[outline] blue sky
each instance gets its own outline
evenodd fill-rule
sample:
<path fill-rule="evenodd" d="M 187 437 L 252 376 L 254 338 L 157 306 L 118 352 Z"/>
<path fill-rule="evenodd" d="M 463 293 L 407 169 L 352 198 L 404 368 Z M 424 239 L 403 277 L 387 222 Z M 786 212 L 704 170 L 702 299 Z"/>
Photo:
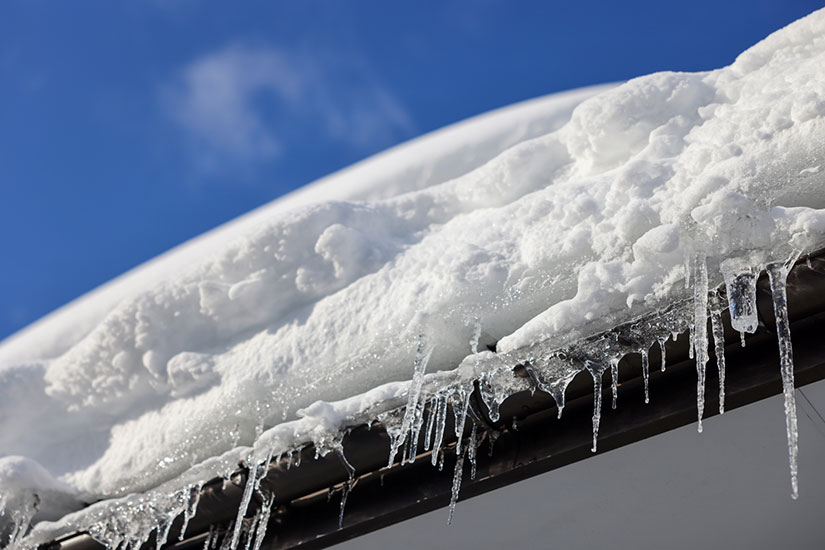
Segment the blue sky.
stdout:
<path fill-rule="evenodd" d="M 415 1 L 403 4 L 379 0 L 226 3 L 165 0 L 138 2 L 8 0 L 0 10 L 0 339 L 52 310 L 167 249 L 308 182 L 414 136 L 491 109 L 547 93 L 665 70 L 697 71 L 727 65 L 740 52 L 769 33 L 822 6 L 822 2 L 786 1 L 596 2 Z"/>

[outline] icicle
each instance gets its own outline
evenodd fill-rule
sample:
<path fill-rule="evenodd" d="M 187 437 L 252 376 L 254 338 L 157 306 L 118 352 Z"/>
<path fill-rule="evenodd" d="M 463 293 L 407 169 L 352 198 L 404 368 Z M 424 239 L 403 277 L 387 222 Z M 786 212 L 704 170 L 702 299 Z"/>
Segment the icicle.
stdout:
<path fill-rule="evenodd" d="M 28 530 L 32 519 L 39 509 L 40 499 L 36 492 L 29 495 L 24 496 L 23 501 L 18 504 L 19 508 L 9 510 L 9 515 L 12 522 L 12 529 L 9 535 L 9 547 L 13 546 L 23 538 Z"/>
<path fill-rule="evenodd" d="M 705 377 L 708 358 L 708 340 L 707 327 L 708 305 L 708 277 L 705 256 L 701 254 L 696 257 L 695 265 L 694 290 L 694 323 L 692 333 L 692 346 L 695 350 L 695 358 L 697 373 L 697 391 L 698 431 L 702 432 L 702 421 L 704 409 Z"/>
<path fill-rule="evenodd" d="M 342 527 L 344 514 L 347 498 L 354 485 L 355 475 L 355 468 L 349 463 L 344 454 L 342 448 L 336 449 L 336 453 L 342 463 L 347 471 L 348 479 L 343 486 L 340 503 L 338 527 L 340 530 Z"/>
<path fill-rule="evenodd" d="M 711 325 L 714 344 L 714 349 L 719 375 L 719 413 L 724 415 L 725 409 L 725 357 L 724 352 L 725 348 L 724 335 L 724 329 L 722 319 L 722 306 L 718 296 L 715 291 L 710 298 Z"/>
<path fill-rule="evenodd" d="M 201 493 L 203 482 L 189 485 L 189 492 L 184 513 L 184 520 L 179 535 L 178 540 L 180 541 L 184 540 L 186 530 L 191 519 L 196 515 Z"/>
<path fill-rule="evenodd" d="M 246 514 L 248 507 L 252 497 L 253 491 L 257 483 L 257 479 L 259 467 L 252 463 L 251 455 L 247 462 L 249 463 L 247 482 L 244 489 L 235 522 L 234 530 L 232 534 L 229 550 L 236 550 L 238 545 L 243 525 L 243 519 Z"/>
<path fill-rule="evenodd" d="M 451 498 L 449 506 L 448 525 L 451 525 L 462 481 L 464 460 L 464 453 L 456 453 L 456 462 L 453 479 L 451 493 Z"/>
<path fill-rule="evenodd" d="M 234 529 L 236 521 L 232 520 L 229 524 L 225 533 L 223 539 L 219 548 L 219 550 L 230 550 L 230 546 L 233 538 L 234 537 L 230 536 Z"/>
<path fill-rule="evenodd" d="M 436 418 L 439 405 L 439 399 L 438 395 L 435 395 L 430 402 L 427 425 L 425 431 L 424 450 L 429 452 L 431 445 L 433 432 L 435 425 L 435 418 Z"/>
<path fill-rule="evenodd" d="M 690 286 L 691 270 L 690 260 L 691 260 L 690 256 L 686 254 L 684 258 L 684 288 L 689 290 Z"/>
<path fill-rule="evenodd" d="M 643 374 L 644 388 L 644 401 L 647 405 L 649 402 L 649 353 L 647 349 L 642 349 L 641 354 L 641 361 Z"/>
<path fill-rule="evenodd" d="M 411 438 L 407 437 L 403 448 L 401 460 L 401 465 L 403 465 L 407 463 L 409 459 L 410 451 L 410 439 Z"/>
<path fill-rule="evenodd" d="M 555 400 L 557 405 L 557 419 L 562 419 L 563 412 L 565 405 L 565 392 L 561 390 L 560 394 L 559 392 L 551 393 Z"/>
<path fill-rule="evenodd" d="M 809 269 L 813 269 L 810 255 L 806 257 L 806 265 Z"/>
<path fill-rule="evenodd" d="M 260 519 L 259 518 L 253 550 L 260 550 L 265 536 L 271 512 L 271 508 L 274 500 L 274 494 L 270 494 L 265 497 L 262 503 Z"/>
<path fill-rule="evenodd" d="M 260 509 L 252 519 L 248 527 L 245 531 L 245 537 L 244 550 L 250 550 L 251 544 L 253 540 L 261 513 Z"/>
<path fill-rule="evenodd" d="M 612 401 L 612 409 L 616 410 L 617 406 L 618 382 L 619 373 L 618 366 L 620 360 L 614 357 L 609 360 L 610 365 L 611 379 Z"/>
<path fill-rule="evenodd" d="M 461 390 L 458 394 L 458 405 L 454 402 L 453 406 L 455 417 L 455 433 L 457 437 L 456 452 L 460 454 L 462 443 L 464 430 L 471 392 Z"/>
<path fill-rule="evenodd" d="M 742 334 L 742 340 L 744 344 L 744 333 L 754 333 L 758 326 L 758 315 L 756 301 L 756 293 L 757 273 L 751 268 L 735 272 L 723 268 L 723 273 L 731 318 L 731 326 Z"/>
<path fill-rule="evenodd" d="M 666 338 L 658 338 L 657 340 L 659 345 L 661 357 L 661 372 L 666 372 L 666 348 L 665 346 L 666 342 Z"/>
<path fill-rule="evenodd" d="M 476 458 L 478 441 L 477 443 L 477 425 L 475 421 L 472 421 L 472 425 L 470 437 L 467 450 L 471 468 L 470 479 L 475 481 L 477 467 Z"/>
<path fill-rule="evenodd" d="M 786 264 L 772 263 L 767 265 L 775 317 L 783 385 L 784 405 L 792 490 L 792 499 L 798 498 L 798 467 L 797 463 L 798 443 L 797 415 L 794 388 L 793 355 L 787 305 L 786 282 L 788 273 L 796 258 L 792 257 Z"/>
<path fill-rule="evenodd" d="M 156 536 L 156 550 L 160 550 L 166 544 L 174 516 L 166 519 L 157 525 Z"/>
<path fill-rule="evenodd" d="M 447 404 L 445 396 L 441 396 L 439 400 L 435 431 L 435 439 L 433 445 L 433 450 L 431 460 L 432 465 L 435 466 L 438 464 L 439 456 L 446 426 Z"/>
<path fill-rule="evenodd" d="M 217 527 L 211 539 L 210 548 L 211 550 L 215 550 L 217 547 L 218 540 L 218 536 Z M 210 526 L 211 530 L 212 526 Z"/>
<path fill-rule="evenodd" d="M 412 427 L 418 407 L 418 403 L 421 393 L 426 367 L 433 350 L 432 346 L 425 347 L 423 336 L 419 336 L 418 345 L 414 362 L 413 375 L 408 392 L 408 399 L 400 430 L 391 443 L 388 465 L 391 466 L 400 447 L 407 440 L 408 434 Z"/>
<path fill-rule="evenodd" d="M 695 326 L 691 325 L 689 328 L 688 343 L 688 359 L 695 359 Z"/>
<path fill-rule="evenodd" d="M 740 340 L 741 346 L 742 348 L 746 347 L 745 331 L 740 331 Z"/>
<path fill-rule="evenodd" d="M 604 371 L 603 365 L 592 364 L 588 362 L 587 369 L 590 373 L 593 379 L 594 387 L 594 403 L 592 419 L 592 429 L 593 435 L 591 452 L 595 453 L 597 450 L 597 441 L 600 424 L 602 397 L 602 378 Z"/>
<path fill-rule="evenodd" d="M 261 467 L 261 474 L 257 480 L 255 489 L 257 490 L 260 486 L 262 479 L 266 477 L 269 472 L 270 467 L 271 463 L 274 453 L 274 447 L 270 448 L 264 461 Z M 300 452 L 299 455 L 300 458 Z"/>
<path fill-rule="evenodd" d="M 214 525 L 210 525 L 208 533 L 203 545 L 202 550 L 208 550 L 213 547 L 213 540 L 215 537 L 215 529 Z"/>
<path fill-rule="evenodd" d="M 421 430 L 423 426 L 426 400 L 422 398 L 417 401 L 415 417 L 411 428 L 409 440 L 408 440 L 410 447 L 409 446 L 408 463 L 414 463 L 418 452 L 418 442 Z"/>

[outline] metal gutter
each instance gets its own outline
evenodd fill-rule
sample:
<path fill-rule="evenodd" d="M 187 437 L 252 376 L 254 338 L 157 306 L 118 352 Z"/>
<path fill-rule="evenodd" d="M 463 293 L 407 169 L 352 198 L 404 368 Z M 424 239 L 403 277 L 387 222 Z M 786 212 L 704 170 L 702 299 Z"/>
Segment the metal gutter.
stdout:
<path fill-rule="evenodd" d="M 426 454 L 414 463 L 386 468 L 389 439 L 384 429 L 361 427 L 352 430 L 343 440 L 345 456 L 356 469 L 357 486 L 348 496 L 343 528 L 338 528 L 339 496 L 329 497 L 331 488 L 340 491 L 348 479 L 347 471 L 334 454 L 314 461 L 314 448 L 303 448 L 300 468 L 285 459 L 273 465 L 261 485 L 276 495 L 264 547 L 273 549 L 292 548 L 323 548 L 449 504 L 455 454 L 449 451 L 443 472 L 431 466 Z M 593 381 L 586 373 L 576 377 L 567 390 L 567 402 L 562 420 L 557 420 L 555 400 L 541 392 L 516 394 L 502 404 L 500 422 L 491 423 L 476 391 L 474 414 L 488 429 L 499 434 L 492 456 L 487 456 L 486 443 L 479 451 L 476 480 L 472 481 L 465 471 L 461 500 L 594 456 L 590 451 Z M 651 351 L 650 404 L 644 405 L 639 356 L 627 356 L 620 365 L 619 409 L 610 410 L 609 387 L 605 389 L 598 449 L 599 454 L 696 421 L 695 364 L 687 356 L 687 337 L 668 343 L 668 365 L 666 373 L 660 373 L 658 351 Z M 726 409 L 733 409 L 782 392 L 770 290 L 764 274 L 758 282 L 758 310 L 764 326 L 740 348 L 738 332 L 734 334 L 725 318 L 726 334 L 727 394 Z M 797 387 L 825 378 L 825 348 L 818 343 L 825 328 L 825 252 L 811 256 L 809 268 L 802 260 L 788 276 L 788 293 Z M 176 549 L 201 548 L 210 525 L 228 523 L 236 514 L 247 472 L 239 469 L 225 488 L 219 479 L 204 485 L 197 516 L 191 520 L 187 533 L 194 534 L 182 542 L 166 545 Z M 96 550 L 102 547 L 86 534 L 74 534 L 45 545 L 50 550 Z M 715 361 L 712 357 L 707 369 L 705 418 L 716 414 L 717 402 Z M 173 525 L 168 539 L 175 542 L 183 519 L 179 518 Z M 449 425 L 444 435 L 451 449 L 456 442 Z M 250 516 L 261 502 L 253 501 Z"/>

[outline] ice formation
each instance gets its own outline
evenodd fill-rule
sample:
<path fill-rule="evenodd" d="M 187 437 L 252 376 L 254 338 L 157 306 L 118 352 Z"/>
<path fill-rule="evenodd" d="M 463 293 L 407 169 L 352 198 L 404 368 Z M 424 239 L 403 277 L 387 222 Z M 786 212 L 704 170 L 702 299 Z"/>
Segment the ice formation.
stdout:
<path fill-rule="evenodd" d="M 496 436 L 481 429 L 469 396 L 476 392 L 494 422 L 505 399 L 518 392 L 540 390 L 553 396 L 562 415 L 567 385 L 585 369 L 594 384 L 593 451 L 597 450 L 603 379 L 609 370 L 613 408 L 617 407 L 618 363 L 627 354 L 641 355 L 646 401 L 656 396 L 649 379 L 649 352 L 666 341 L 686 332 L 696 365 L 698 427 L 702 428 L 706 368 L 713 350 L 720 373 L 720 413 L 724 405 L 723 309 L 743 336 L 759 329 L 755 280 L 766 269 L 776 316 L 793 496 L 797 495 L 797 443 L 792 354 L 784 280 L 799 253 L 819 250 L 825 240 L 825 35 L 825 11 L 817 11 L 743 52 L 731 66 L 703 73 L 656 73 L 614 87 L 563 95 L 467 123 L 360 165 L 306 192 L 266 208 L 162 258 L 0 346 L 0 478 L 3 544 L 28 548 L 73 530 L 86 531 L 110 548 L 136 548 L 153 537 L 161 547 L 175 518 L 195 516 L 202 483 L 221 476 L 229 484 L 239 462 L 246 465 L 242 502 L 231 525 L 212 525 L 204 549 L 260 549 L 275 497 L 262 484 L 272 462 L 292 464 L 293 451 L 312 444 L 319 456 L 338 455 L 348 475 L 341 488 L 340 521 L 358 476 L 342 452 L 345 430 L 379 420 L 391 438 L 387 464 L 414 462 L 425 451 L 434 467 L 453 466 L 451 519 L 467 463 L 474 478 L 479 442 Z M 456 438 L 446 434 L 451 418 Z"/>

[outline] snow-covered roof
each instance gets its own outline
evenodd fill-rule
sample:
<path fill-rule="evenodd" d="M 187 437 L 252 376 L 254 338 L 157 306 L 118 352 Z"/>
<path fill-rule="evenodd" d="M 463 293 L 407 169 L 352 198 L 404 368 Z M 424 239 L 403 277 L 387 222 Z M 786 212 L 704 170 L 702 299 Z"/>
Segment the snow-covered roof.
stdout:
<path fill-rule="evenodd" d="M 563 397 L 565 381 L 586 367 L 598 378 L 627 352 L 646 352 L 651 344 L 690 327 L 700 375 L 708 356 L 707 315 L 716 319 L 723 304 L 707 292 L 726 281 L 735 329 L 755 331 L 750 313 L 753 274 L 768 264 L 780 315 L 786 258 L 821 247 L 825 233 L 825 13 L 821 10 L 775 33 L 739 56 L 731 66 L 703 73 L 656 73 L 617 86 L 582 90 L 514 106 L 416 140 L 310 186 L 165 255 L 61 310 L 0 346 L 0 444 L 0 485 L 17 501 L 37 490 L 54 517 L 92 499 L 118 497 L 141 491 L 171 492 L 233 469 L 239 458 L 253 463 L 312 440 L 319 449 L 334 450 L 341 426 L 366 421 L 406 403 L 397 418 L 382 417 L 395 438 L 391 458 L 409 436 L 418 437 L 423 402 L 435 402 L 438 413 L 480 379 L 489 405 L 522 388 L 505 384 L 495 375 L 530 361 L 543 388 Z M 633 319 L 641 319 L 634 346 L 615 346 L 608 340 L 590 338 Z M 83 528 L 91 516 L 80 514 L 53 530 Z M 577 351 L 575 365 L 559 349 Z M 787 387 L 789 362 L 782 362 Z"/>

